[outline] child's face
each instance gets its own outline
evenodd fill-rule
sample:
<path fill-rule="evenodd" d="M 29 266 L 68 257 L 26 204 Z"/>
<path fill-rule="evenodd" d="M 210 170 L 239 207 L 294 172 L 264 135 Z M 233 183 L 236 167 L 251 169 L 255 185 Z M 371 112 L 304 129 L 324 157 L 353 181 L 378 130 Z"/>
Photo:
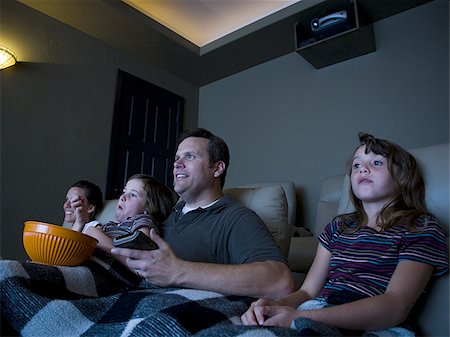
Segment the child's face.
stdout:
<path fill-rule="evenodd" d="M 364 145 L 357 149 L 354 155 L 352 163 L 351 180 L 352 190 L 356 197 L 362 201 L 364 205 L 370 204 L 379 204 L 380 208 L 390 201 L 394 194 L 394 186 L 391 175 L 388 169 L 386 158 L 381 155 L 374 154 L 373 152 L 365 153 L 366 146 Z"/>
<path fill-rule="evenodd" d="M 143 213 L 146 209 L 147 200 L 146 193 L 143 188 L 143 184 L 141 180 L 137 179 L 133 179 L 128 181 L 124 189 L 122 194 L 119 199 L 116 209 L 116 219 L 120 222 L 126 221 L 128 219 L 138 214 Z"/>

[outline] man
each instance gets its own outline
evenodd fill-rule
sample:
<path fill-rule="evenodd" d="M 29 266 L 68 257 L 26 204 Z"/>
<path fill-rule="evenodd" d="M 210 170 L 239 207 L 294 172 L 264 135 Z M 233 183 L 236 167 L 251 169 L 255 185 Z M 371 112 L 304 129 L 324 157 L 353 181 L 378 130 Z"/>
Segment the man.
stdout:
<path fill-rule="evenodd" d="M 204 129 L 197 129 L 183 135 L 178 144 L 174 165 L 174 189 L 183 201 L 178 203 L 161 228 L 164 240 L 152 230 L 151 237 L 160 248 L 154 251 L 142 251 L 126 249 L 112 249 L 113 253 L 128 257 L 127 262 L 129 268 L 148 281 L 161 286 L 176 286 L 209 290 L 223 293 L 276 299 L 294 291 L 292 276 L 285 260 L 263 222 L 254 212 L 225 196 L 222 191 L 229 162 L 229 154 L 227 145 L 223 140 Z"/>

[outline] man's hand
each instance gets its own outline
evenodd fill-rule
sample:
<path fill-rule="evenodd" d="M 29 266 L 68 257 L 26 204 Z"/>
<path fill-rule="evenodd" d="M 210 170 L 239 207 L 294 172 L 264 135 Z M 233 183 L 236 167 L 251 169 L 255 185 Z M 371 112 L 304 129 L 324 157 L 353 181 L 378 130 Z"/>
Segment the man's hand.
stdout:
<path fill-rule="evenodd" d="M 113 248 L 110 253 L 119 255 L 127 258 L 126 263 L 131 271 L 144 278 L 150 283 L 161 286 L 166 286 L 173 285 L 183 261 L 176 256 L 170 246 L 158 235 L 154 229 L 151 229 L 150 233 L 150 237 L 159 247 L 157 250 L 149 251 L 121 248 Z"/>
<path fill-rule="evenodd" d="M 169 245 L 153 229 L 150 233 L 150 238 L 158 245 L 159 249 L 151 251 L 143 251 L 121 248 L 115 248 L 111 250 L 111 254 L 117 254 L 134 273 L 143 277 L 149 282 L 161 286 L 176 286 L 214 291 L 229 294 L 251 296 L 255 297 L 276 298 L 290 294 L 293 290 L 293 283 L 290 271 L 284 263 L 276 261 L 263 261 L 244 264 L 223 264 L 187 261 L 177 257 Z"/>

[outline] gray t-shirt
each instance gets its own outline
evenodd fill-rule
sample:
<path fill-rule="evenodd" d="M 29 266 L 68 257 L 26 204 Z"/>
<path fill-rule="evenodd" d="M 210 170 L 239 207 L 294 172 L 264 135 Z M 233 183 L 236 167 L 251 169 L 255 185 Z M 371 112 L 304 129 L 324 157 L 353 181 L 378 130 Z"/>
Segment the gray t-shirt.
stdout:
<path fill-rule="evenodd" d="M 213 205 L 204 209 L 199 208 L 182 215 L 181 211 L 185 203 L 181 202 L 175 206 L 171 213 L 161 227 L 162 237 L 172 248 L 177 256 L 182 259 L 195 262 L 205 262 L 223 264 L 240 264 L 267 260 L 278 261 L 286 263 L 286 261 L 264 223 L 253 211 L 226 196 Z"/>

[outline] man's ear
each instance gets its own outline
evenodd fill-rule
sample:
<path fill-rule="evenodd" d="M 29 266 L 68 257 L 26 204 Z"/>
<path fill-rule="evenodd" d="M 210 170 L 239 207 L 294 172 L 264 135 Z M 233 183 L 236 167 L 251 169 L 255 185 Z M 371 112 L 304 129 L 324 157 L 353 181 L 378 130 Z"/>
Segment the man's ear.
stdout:
<path fill-rule="evenodd" d="M 216 167 L 214 173 L 214 177 L 219 177 L 225 170 L 226 165 L 225 164 L 223 161 L 220 161 L 215 164 Z"/>

